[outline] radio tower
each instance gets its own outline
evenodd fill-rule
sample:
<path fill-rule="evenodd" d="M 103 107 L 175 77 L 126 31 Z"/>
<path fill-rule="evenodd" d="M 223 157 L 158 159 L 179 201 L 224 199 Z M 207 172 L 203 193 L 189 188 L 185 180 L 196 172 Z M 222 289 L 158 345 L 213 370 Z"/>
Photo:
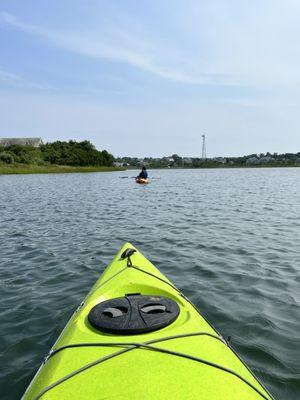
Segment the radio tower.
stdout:
<path fill-rule="evenodd" d="M 206 147 L 205 138 L 205 134 L 202 134 L 202 159 L 206 159 Z"/>

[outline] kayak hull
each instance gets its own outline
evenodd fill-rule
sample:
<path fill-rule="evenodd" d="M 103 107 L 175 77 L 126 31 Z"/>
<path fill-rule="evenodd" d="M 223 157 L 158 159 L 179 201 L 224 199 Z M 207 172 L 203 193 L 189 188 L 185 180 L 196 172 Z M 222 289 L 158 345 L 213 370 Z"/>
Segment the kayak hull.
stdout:
<path fill-rule="evenodd" d="M 189 300 L 148 260 L 130 244 L 126 243 L 92 288 L 85 300 L 78 308 L 56 342 L 47 360 L 43 363 L 23 397 L 24 400 L 40 399 L 126 399 L 130 400 L 147 399 L 163 399 L 244 400 L 273 399 L 270 395 L 219 334 L 206 320 Z M 88 317 L 92 308 L 103 302 L 132 294 L 148 296 L 163 296 L 177 303 L 180 311 L 178 317 L 169 325 L 161 329 L 140 334 L 113 334 L 96 329 L 91 324 Z M 121 257 L 126 249 L 136 250 L 130 258 L 131 266 L 128 260 Z"/>
<path fill-rule="evenodd" d="M 141 184 L 149 184 L 149 180 L 147 179 L 140 178 L 136 178 L 136 183 Z"/>

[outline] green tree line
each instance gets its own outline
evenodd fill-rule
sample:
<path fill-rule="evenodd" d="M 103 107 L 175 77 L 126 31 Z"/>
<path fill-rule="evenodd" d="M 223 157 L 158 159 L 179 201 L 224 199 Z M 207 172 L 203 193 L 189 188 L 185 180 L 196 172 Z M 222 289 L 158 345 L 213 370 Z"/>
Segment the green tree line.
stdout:
<path fill-rule="evenodd" d="M 194 168 L 243 167 L 275 167 L 296 166 L 300 166 L 300 152 L 296 153 L 284 153 L 282 154 L 266 152 L 268 153 L 253 154 L 237 157 L 221 157 L 205 158 L 205 159 L 198 157 L 182 157 L 177 154 L 171 156 L 159 158 L 146 157 L 142 159 L 139 159 L 135 157 L 123 157 L 116 160 L 119 164 L 128 167 L 139 167 L 144 165 L 150 168 Z"/>
<path fill-rule="evenodd" d="M 42 165 L 49 164 L 75 166 L 112 166 L 114 161 L 114 156 L 105 150 L 99 151 L 95 148 L 93 144 L 88 141 L 77 142 L 71 140 L 69 141 L 58 141 L 44 144 L 37 148 L 29 145 L 12 145 L 8 147 L 0 146 L 0 162 L 8 164 L 16 163 Z"/>

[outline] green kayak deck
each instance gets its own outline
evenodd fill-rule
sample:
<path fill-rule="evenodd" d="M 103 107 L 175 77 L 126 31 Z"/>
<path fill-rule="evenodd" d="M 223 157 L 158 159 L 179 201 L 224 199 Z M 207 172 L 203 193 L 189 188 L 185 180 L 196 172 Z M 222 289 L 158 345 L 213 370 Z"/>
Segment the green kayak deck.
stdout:
<path fill-rule="evenodd" d="M 24 400 L 42 399 L 47 400 L 66 400 L 87 399 L 91 400 L 118 399 L 136 400 L 147 399 L 167 400 L 171 399 L 232 400 L 250 400 L 273 399 L 270 395 L 220 335 L 204 318 L 195 307 L 158 269 L 130 244 L 126 243 L 121 249 L 71 318 L 23 396 Z M 173 322 L 163 328 L 143 333 L 111 333 L 97 329 L 89 321 L 89 314 L 94 307 L 110 299 L 139 294 L 153 297 L 162 296 L 175 302 L 179 307 L 179 314 Z M 125 259 L 121 257 L 126 249 L 135 249 L 134 253 Z"/>

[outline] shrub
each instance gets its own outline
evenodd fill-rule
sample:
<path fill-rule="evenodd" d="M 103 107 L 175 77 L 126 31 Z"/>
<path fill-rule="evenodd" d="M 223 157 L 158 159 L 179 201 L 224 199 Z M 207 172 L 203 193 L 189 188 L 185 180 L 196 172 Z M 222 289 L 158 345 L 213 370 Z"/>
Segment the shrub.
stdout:
<path fill-rule="evenodd" d="M 0 155 L 0 162 L 3 162 L 8 164 L 12 164 L 14 161 L 14 157 L 9 153 L 5 152 L 1 152 Z"/>

